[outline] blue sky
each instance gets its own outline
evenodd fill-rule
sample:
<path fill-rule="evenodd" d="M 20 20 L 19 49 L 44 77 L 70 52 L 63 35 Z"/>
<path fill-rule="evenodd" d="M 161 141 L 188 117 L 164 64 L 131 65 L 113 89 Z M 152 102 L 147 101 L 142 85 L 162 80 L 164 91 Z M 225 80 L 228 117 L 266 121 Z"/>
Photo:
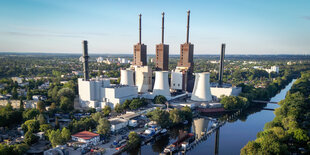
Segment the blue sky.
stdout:
<path fill-rule="evenodd" d="M 179 54 L 180 45 L 186 41 L 186 11 L 191 9 L 190 34 L 190 42 L 194 44 L 194 54 L 219 54 L 221 43 L 227 43 L 226 54 L 310 54 L 310 0 L 190 0 L 186 1 L 174 0 L 154 0 L 146 1 L 126 0 L 122 1 L 116 0 L 0 0 L 0 52 L 42 52 L 65 53 L 81 53 L 82 49 L 81 40 L 89 40 L 89 53 L 123 53 L 132 54 L 134 44 L 138 43 L 138 14 L 142 13 L 142 42 L 146 44 L 148 54 L 155 54 L 155 45 L 161 42 L 161 12 L 165 11 L 165 43 L 170 44 L 170 54 Z"/>

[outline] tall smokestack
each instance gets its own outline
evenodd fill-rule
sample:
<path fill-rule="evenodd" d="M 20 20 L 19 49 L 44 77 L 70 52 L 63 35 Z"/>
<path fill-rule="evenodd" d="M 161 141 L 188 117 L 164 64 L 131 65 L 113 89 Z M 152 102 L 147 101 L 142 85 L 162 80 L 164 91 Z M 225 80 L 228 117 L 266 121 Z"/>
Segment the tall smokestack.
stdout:
<path fill-rule="evenodd" d="M 83 55 L 84 60 L 83 63 L 84 76 L 84 80 L 87 81 L 89 80 L 88 67 L 88 57 L 89 59 L 88 52 L 88 43 L 85 39 L 83 42 L 83 46 L 84 50 Z"/>
<path fill-rule="evenodd" d="M 163 11 L 162 16 L 162 44 L 164 44 L 164 17 L 165 13 Z"/>
<path fill-rule="evenodd" d="M 224 64 L 225 50 L 226 45 L 224 44 L 222 44 L 221 50 L 220 61 L 219 76 L 219 87 L 222 87 L 223 83 L 223 78 Z"/>
<path fill-rule="evenodd" d="M 188 14 L 187 19 L 187 38 L 186 43 L 189 43 L 189 29 L 190 15 L 190 10 L 188 10 L 187 13 Z"/>
<path fill-rule="evenodd" d="M 143 15 L 139 14 L 139 44 L 141 44 L 141 16 Z"/>

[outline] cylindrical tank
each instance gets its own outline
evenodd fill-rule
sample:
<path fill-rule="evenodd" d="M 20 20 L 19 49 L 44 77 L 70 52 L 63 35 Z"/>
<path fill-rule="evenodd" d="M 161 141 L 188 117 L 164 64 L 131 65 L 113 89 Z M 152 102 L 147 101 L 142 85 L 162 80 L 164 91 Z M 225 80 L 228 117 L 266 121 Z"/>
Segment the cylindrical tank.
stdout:
<path fill-rule="evenodd" d="M 204 73 L 196 73 L 195 76 L 195 83 L 191 98 L 191 100 L 196 101 L 212 101 L 212 97 L 210 89 L 210 73 L 206 72 L 202 72 Z"/>
<path fill-rule="evenodd" d="M 121 70 L 121 77 L 120 84 L 123 85 L 128 85 L 132 86 L 134 85 L 133 76 L 133 71 L 131 70 Z"/>
<path fill-rule="evenodd" d="M 171 96 L 169 88 L 168 77 L 168 71 L 156 71 L 155 74 L 155 82 L 153 92 L 154 95 L 162 95 L 166 97 L 170 97 Z"/>

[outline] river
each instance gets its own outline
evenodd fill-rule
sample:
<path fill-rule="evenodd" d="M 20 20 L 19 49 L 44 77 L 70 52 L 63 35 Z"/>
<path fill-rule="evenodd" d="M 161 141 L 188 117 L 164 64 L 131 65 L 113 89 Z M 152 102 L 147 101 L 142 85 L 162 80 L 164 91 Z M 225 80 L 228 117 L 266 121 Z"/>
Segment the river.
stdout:
<path fill-rule="evenodd" d="M 255 140 L 258 132 L 263 130 L 265 123 L 272 121 L 275 115 L 274 115 L 273 111 L 267 110 L 262 110 L 262 108 L 253 108 L 248 110 L 248 114 L 239 117 L 239 119 L 234 121 L 228 122 L 220 128 L 219 132 L 218 145 L 216 145 L 216 133 L 214 133 L 206 140 L 195 146 L 195 148 L 187 152 L 186 154 L 193 155 L 220 154 L 218 155 L 236 155 L 240 154 L 240 149 L 250 141 Z M 122 153 L 127 154 L 158 155 L 167 145 L 176 140 L 180 128 L 175 128 L 169 132 L 169 136 L 163 137 L 159 140 L 145 145 L 138 149 Z M 199 136 L 201 131 L 206 131 L 213 123 L 206 118 L 201 118 L 199 119 L 195 119 L 192 126 L 188 126 L 182 127 L 186 130 L 194 132 L 196 137 Z M 284 99 L 287 93 L 290 89 L 295 81 L 294 79 L 291 83 L 286 86 L 283 90 L 271 99 L 271 102 L 278 102 Z M 274 109 L 280 106 L 276 104 L 268 104 L 265 108 L 269 108 Z"/>

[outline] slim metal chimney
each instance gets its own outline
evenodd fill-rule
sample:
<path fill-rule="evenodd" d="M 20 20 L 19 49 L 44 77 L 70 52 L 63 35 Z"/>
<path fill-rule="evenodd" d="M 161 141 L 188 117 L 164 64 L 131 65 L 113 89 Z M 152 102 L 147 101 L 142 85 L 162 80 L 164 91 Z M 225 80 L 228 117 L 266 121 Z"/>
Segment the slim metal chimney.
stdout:
<path fill-rule="evenodd" d="M 188 10 L 187 13 L 188 14 L 187 19 L 187 38 L 186 43 L 189 43 L 189 29 L 190 15 L 190 10 Z"/>
<path fill-rule="evenodd" d="M 163 11 L 162 16 L 162 44 L 164 44 L 164 17 L 165 13 Z"/>
<path fill-rule="evenodd" d="M 143 15 L 139 14 L 139 44 L 141 44 L 141 16 Z"/>
<path fill-rule="evenodd" d="M 83 43 L 83 50 L 84 48 L 83 57 L 84 61 L 83 62 L 84 78 L 85 81 L 88 81 L 89 80 L 88 67 L 88 57 L 89 59 L 88 52 L 88 44 L 87 40 L 84 40 Z"/>
<path fill-rule="evenodd" d="M 219 76 L 219 87 L 222 87 L 223 83 L 223 78 L 224 64 L 225 50 L 226 45 L 223 43 L 221 49 L 220 61 Z"/>

